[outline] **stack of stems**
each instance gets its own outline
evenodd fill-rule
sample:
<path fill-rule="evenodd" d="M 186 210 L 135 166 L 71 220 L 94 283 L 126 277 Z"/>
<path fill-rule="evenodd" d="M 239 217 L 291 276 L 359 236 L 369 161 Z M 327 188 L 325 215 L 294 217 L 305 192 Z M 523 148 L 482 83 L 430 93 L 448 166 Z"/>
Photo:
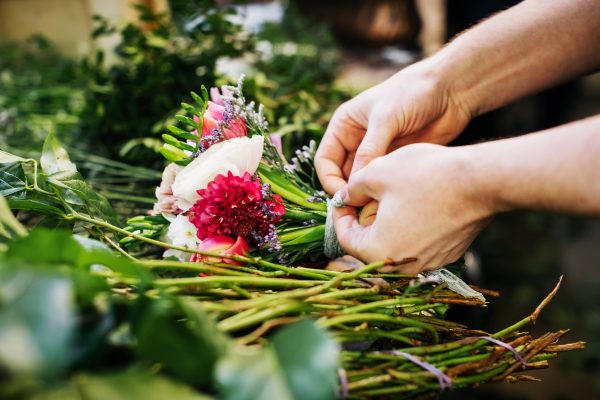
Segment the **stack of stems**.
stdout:
<path fill-rule="evenodd" d="M 542 308 L 548 304 L 558 289 L 560 282 L 533 313 L 514 324 L 493 334 L 474 329 L 443 319 L 448 304 L 463 304 L 473 306 L 484 306 L 485 302 L 460 297 L 442 284 L 419 284 L 416 275 L 376 272 L 383 266 L 411 261 L 372 263 L 352 272 L 339 272 L 281 265 L 269 262 L 255 262 L 239 266 L 221 263 L 189 263 L 165 260 L 137 261 L 160 276 L 166 272 L 176 270 L 177 274 L 190 276 L 155 279 L 154 285 L 177 293 L 185 298 L 196 302 L 217 321 L 217 328 L 235 338 L 238 344 L 244 346 L 268 343 L 270 334 L 280 327 L 308 317 L 314 318 L 320 326 L 327 328 L 342 347 L 342 362 L 346 378 L 344 384 L 351 398 L 391 396 L 398 398 L 439 392 L 442 388 L 437 376 L 406 358 L 402 353 L 408 353 L 433 366 L 451 379 L 454 388 L 473 386 L 492 381 L 535 380 L 528 375 L 513 375 L 517 372 L 547 367 L 558 352 L 584 348 L 583 341 L 559 345 L 554 344 L 566 331 L 551 332 L 536 338 L 519 331 L 523 326 L 535 321 Z M 488 336 L 505 342 L 522 356 L 520 360 L 507 348 L 491 342 L 481 336 Z"/>

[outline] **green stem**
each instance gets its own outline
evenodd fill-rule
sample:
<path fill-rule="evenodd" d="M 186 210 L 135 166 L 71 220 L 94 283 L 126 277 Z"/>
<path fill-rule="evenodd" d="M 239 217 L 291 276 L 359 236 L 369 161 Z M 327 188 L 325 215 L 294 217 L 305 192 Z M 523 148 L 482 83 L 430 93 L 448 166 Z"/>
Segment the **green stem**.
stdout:
<path fill-rule="evenodd" d="M 359 313 L 361 314 L 341 315 L 328 319 L 322 318 L 317 321 L 319 325 L 325 328 L 340 324 L 351 323 L 361 323 L 369 321 L 389 323 L 389 324 L 410 326 L 422 328 L 426 330 L 432 334 L 434 341 L 438 341 L 439 337 L 437 331 L 428 324 L 406 317 L 372 313 Z"/>
<path fill-rule="evenodd" d="M 220 287 L 234 284 L 251 287 L 262 288 L 280 289 L 293 288 L 309 288 L 320 282 L 294 279 L 280 278 L 253 277 L 243 276 L 209 276 L 207 277 L 173 278 L 165 279 L 161 279 L 155 280 L 155 285 L 160 287 L 183 286 L 193 286 Z"/>
<path fill-rule="evenodd" d="M 325 275 L 314 272 L 310 272 L 305 269 L 300 270 L 293 267 L 288 267 L 257 258 L 248 257 L 232 254 L 223 254 L 215 252 L 205 251 L 173 245 L 150 238 L 125 230 L 105 221 L 86 216 L 71 209 L 71 213 L 65 218 L 70 219 L 75 219 L 97 225 L 121 234 L 159 247 L 176 250 L 184 252 L 197 254 L 210 257 L 226 258 L 249 264 L 259 265 L 268 268 L 286 272 L 291 275 L 320 280 L 329 279 Z"/>
<path fill-rule="evenodd" d="M 241 320 L 230 321 L 228 318 L 216 324 L 218 329 L 224 332 L 230 332 L 235 331 L 255 325 L 267 320 L 284 315 L 293 311 L 299 311 L 304 305 L 301 303 L 295 302 L 291 302 L 278 305 L 271 308 L 265 309 L 255 313 Z"/>
<path fill-rule="evenodd" d="M 347 308 L 341 312 L 345 314 L 358 313 L 362 312 L 376 308 L 380 308 L 393 306 L 400 305 L 411 305 L 422 304 L 426 302 L 423 298 L 393 298 L 392 299 L 388 299 L 377 301 L 367 303 Z"/>
<path fill-rule="evenodd" d="M 166 260 L 139 260 L 138 263 L 150 269 L 166 269 L 175 268 L 200 273 L 211 273 L 229 276 L 253 276 L 247 273 L 200 263 L 185 262 Z"/>

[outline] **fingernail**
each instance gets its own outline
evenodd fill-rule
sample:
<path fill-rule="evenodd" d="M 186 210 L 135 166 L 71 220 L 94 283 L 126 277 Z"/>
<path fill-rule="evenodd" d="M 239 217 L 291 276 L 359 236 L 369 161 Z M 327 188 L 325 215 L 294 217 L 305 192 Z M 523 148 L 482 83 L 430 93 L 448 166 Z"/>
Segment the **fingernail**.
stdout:
<path fill-rule="evenodd" d="M 334 207 L 339 208 L 344 207 L 345 205 L 345 200 L 347 197 L 347 192 L 346 188 L 345 188 L 338 190 L 335 194 L 332 199 L 332 203 Z"/>

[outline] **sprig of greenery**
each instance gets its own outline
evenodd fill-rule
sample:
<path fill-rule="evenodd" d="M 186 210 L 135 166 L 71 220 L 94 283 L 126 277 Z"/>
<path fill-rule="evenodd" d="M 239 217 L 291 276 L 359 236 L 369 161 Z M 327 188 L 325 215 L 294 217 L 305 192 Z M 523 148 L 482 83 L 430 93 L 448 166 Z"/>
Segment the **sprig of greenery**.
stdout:
<path fill-rule="evenodd" d="M 201 91 L 202 97 L 192 91 L 190 94 L 196 105 L 195 106 L 185 102 L 181 103 L 182 109 L 189 115 L 178 114 L 174 117 L 177 121 L 191 128 L 191 130 L 185 130 L 174 125 L 167 126 L 168 134 L 163 134 L 162 139 L 164 143 L 159 152 L 168 160 L 184 166 L 188 164 L 193 160 L 192 156 L 198 153 L 201 147 L 201 139 L 203 124 L 203 118 L 208 106 L 209 97 L 205 86 L 201 85 Z M 186 150 L 191 154 L 185 154 Z M 189 144 L 190 140 L 194 145 Z"/>

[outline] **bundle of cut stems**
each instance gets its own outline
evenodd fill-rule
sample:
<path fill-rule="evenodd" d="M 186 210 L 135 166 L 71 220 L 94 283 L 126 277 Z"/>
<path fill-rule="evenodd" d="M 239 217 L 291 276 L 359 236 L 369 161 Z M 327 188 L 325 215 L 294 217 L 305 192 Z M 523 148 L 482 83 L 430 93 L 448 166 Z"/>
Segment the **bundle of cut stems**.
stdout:
<path fill-rule="evenodd" d="M 162 277 L 155 280 L 155 287 L 164 287 L 196 302 L 216 319 L 218 329 L 236 338 L 239 345 L 252 346 L 268 343 L 270 335 L 279 328 L 307 317 L 315 318 L 317 323 L 330 331 L 342 346 L 342 393 L 348 398 L 392 397 L 397 398 L 434 395 L 444 389 L 476 386 L 487 382 L 529 380 L 535 379 L 522 371 L 546 368 L 557 353 L 584 348 L 584 342 L 561 344 L 556 343 L 567 331 L 550 332 L 536 338 L 519 330 L 526 325 L 535 322 L 539 314 L 557 292 L 560 282 L 531 315 L 498 332 L 488 333 L 443 319 L 449 305 L 485 306 L 485 302 L 460 297 L 443 284 L 421 283 L 415 275 L 376 272 L 383 266 L 411 261 L 373 263 L 351 272 L 339 272 L 287 266 L 266 262 L 243 266 L 224 264 L 204 264 L 162 260 L 138 261 Z M 439 371 L 432 372 L 408 358 L 407 353 Z M 491 291 L 484 291 L 487 296 L 498 295 Z"/>

